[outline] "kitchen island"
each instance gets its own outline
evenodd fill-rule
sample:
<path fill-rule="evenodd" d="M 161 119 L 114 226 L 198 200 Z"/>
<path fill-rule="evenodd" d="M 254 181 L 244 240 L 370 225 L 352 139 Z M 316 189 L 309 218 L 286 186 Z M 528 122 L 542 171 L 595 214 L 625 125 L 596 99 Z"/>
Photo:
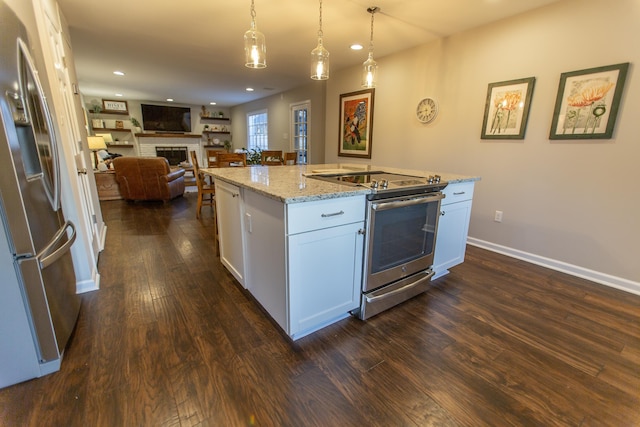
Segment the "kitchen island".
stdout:
<path fill-rule="evenodd" d="M 265 309 L 289 337 L 297 339 L 345 317 L 360 305 L 361 291 L 366 195 L 372 192 L 369 188 L 348 186 L 314 179 L 309 174 L 338 171 L 346 172 L 379 170 L 417 176 L 435 175 L 433 171 L 420 171 L 355 164 L 324 164 L 326 165 L 256 166 L 242 168 L 211 168 L 201 170 L 214 178 L 216 189 L 216 209 L 219 228 L 220 258 L 222 263 Z M 438 173 L 450 185 L 464 184 L 467 194 L 478 178 L 444 173 Z M 469 217 L 463 226 L 465 243 Z"/>

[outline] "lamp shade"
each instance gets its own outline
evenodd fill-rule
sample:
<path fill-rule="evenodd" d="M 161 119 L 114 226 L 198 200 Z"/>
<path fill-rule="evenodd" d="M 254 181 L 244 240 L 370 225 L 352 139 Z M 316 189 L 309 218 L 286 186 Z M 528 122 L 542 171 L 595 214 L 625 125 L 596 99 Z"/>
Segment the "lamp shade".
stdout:
<path fill-rule="evenodd" d="M 100 136 L 89 136 L 88 139 L 88 145 L 90 150 L 95 151 L 103 149 L 107 149 L 107 147 L 104 138 Z"/>
<path fill-rule="evenodd" d="M 114 142 L 113 139 L 112 134 L 110 133 L 96 133 L 95 136 L 104 138 L 104 142 L 108 144 Z"/>

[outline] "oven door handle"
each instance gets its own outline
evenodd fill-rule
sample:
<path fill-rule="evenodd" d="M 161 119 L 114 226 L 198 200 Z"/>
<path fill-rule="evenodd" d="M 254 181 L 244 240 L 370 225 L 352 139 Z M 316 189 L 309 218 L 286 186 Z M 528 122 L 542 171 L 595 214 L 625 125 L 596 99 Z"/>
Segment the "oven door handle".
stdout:
<path fill-rule="evenodd" d="M 364 295 L 367 303 L 378 301 L 392 296 L 399 293 L 403 292 L 424 282 L 431 279 L 431 277 L 436 273 L 430 269 L 426 276 L 402 287 L 389 292 L 374 296 Z"/>
<path fill-rule="evenodd" d="M 381 211 L 398 208 L 417 205 L 422 204 L 430 203 L 444 198 L 444 194 L 440 193 L 436 193 L 436 194 L 419 197 L 406 200 L 372 203 L 371 208 L 376 211 Z"/>

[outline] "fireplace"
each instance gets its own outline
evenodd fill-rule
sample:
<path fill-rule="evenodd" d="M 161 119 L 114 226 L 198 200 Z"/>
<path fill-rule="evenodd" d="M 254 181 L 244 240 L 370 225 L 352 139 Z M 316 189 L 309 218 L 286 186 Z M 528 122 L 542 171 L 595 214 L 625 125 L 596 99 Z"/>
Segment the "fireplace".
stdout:
<path fill-rule="evenodd" d="M 187 147 L 181 146 L 177 146 L 173 147 L 169 146 L 158 146 L 155 148 L 156 152 L 156 156 L 161 157 L 165 157 L 168 161 L 170 165 L 174 166 L 178 165 L 182 162 L 187 161 L 187 157 L 188 151 Z"/>

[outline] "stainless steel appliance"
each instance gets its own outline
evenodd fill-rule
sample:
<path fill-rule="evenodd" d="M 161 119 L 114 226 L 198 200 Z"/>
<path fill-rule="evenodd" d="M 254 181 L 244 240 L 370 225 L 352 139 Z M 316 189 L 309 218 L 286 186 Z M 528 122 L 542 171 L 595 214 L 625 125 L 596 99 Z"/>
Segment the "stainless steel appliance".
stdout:
<path fill-rule="evenodd" d="M 63 351 L 75 325 L 81 302 L 76 294 L 76 279 L 69 250 L 75 239 L 75 226 L 64 219 L 60 206 L 60 186 L 58 152 L 53 122 L 40 79 L 29 50 L 26 30 L 14 13 L 4 2 L 0 2 L 0 26 L 2 30 L 0 41 L 0 287 L 0 388 L 59 370 Z"/>
<path fill-rule="evenodd" d="M 362 319 L 369 318 L 426 290 L 433 273 L 431 269 L 434 257 L 435 242 L 440 211 L 440 203 L 444 196 L 441 191 L 447 184 L 438 176 L 421 177 L 387 173 L 382 171 L 344 173 L 312 175 L 314 178 L 346 185 L 367 187 L 373 191 L 367 197 L 367 222 L 361 307 L 353 313 Z"/>

